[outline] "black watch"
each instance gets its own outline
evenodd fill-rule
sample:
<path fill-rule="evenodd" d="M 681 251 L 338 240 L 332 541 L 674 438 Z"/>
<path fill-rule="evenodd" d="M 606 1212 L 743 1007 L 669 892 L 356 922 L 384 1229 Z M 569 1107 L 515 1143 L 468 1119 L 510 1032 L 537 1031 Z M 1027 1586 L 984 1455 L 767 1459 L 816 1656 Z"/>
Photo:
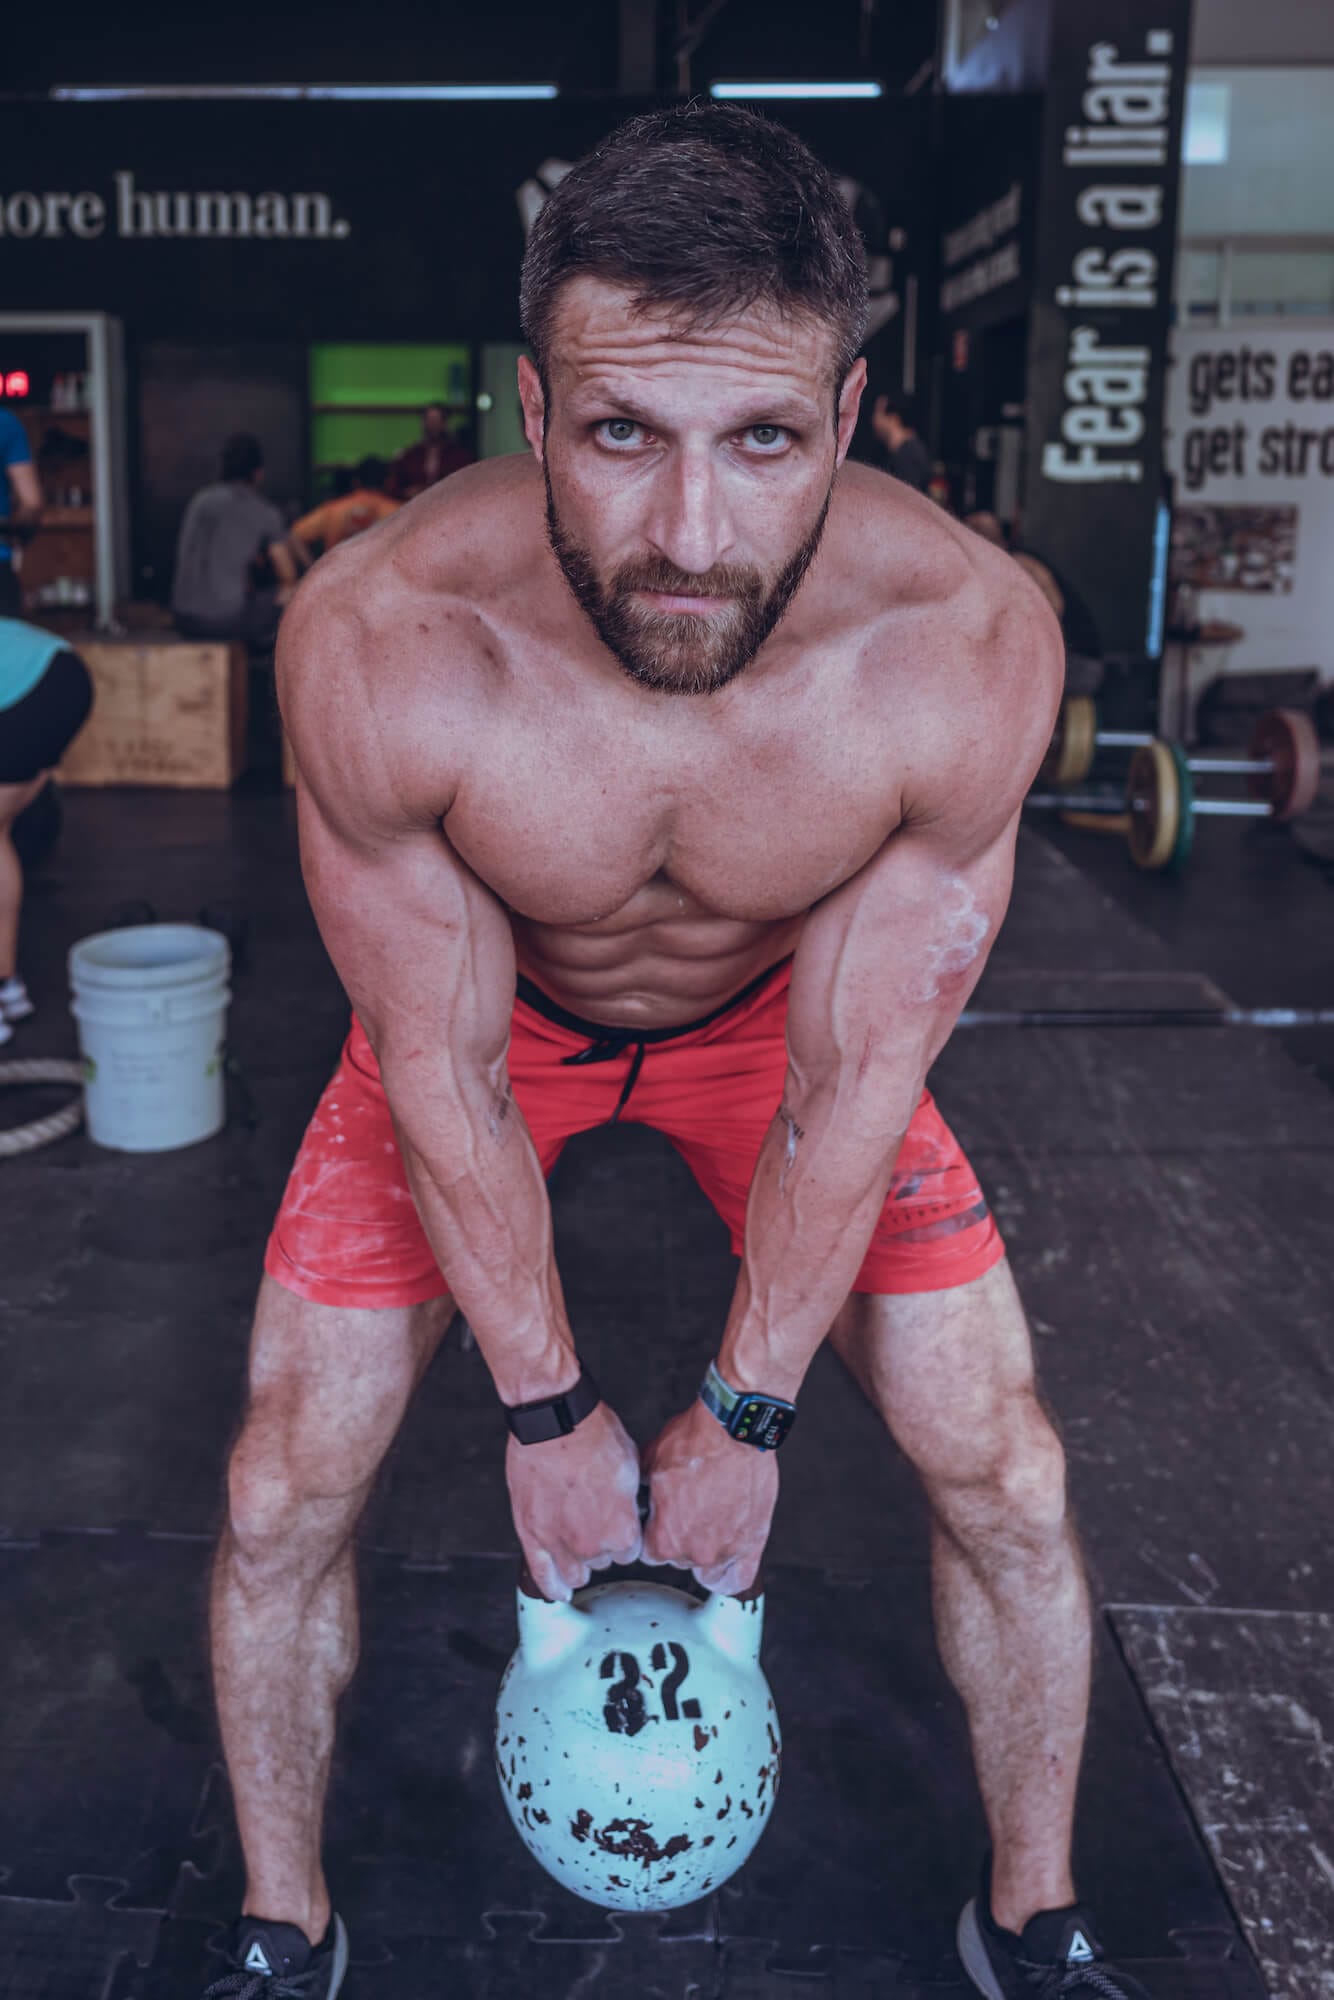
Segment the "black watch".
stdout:
<path fill-rule="evenodd" d="M 734 1390 L 722 1377 L 715 1363 L 711 1363 L 700 1391 L 701 1400 L 734 1439 L 762 1450 L 777 1450 L 795 1422 L 795 1404 L 760 1393 Z"/>
<path fill-rule="evenodd" d="M 579 1379 L 571 1389 L 557 1396 L 505 1407 L 506 1422 L 511 1433 L 521 1444 L 528 1445 L 555 1440 L 571 1433 L 579 1423 L 593 1411 L 601 1400 L 599 1391 L 592 1377 L 582 1365 Z"/>

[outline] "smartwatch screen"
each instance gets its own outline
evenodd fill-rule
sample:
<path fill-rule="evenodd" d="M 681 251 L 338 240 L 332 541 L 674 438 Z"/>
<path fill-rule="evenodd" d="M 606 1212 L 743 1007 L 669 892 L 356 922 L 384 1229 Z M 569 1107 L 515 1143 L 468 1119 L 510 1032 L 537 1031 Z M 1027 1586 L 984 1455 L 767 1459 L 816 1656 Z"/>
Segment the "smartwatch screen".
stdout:
<path fill-rule="evenodd" d="M 761 1449 L 777 1449 L 789 1431 L 795 1418 L 795 1410 L 780 1408 L 761 1397 L 743 1397 L 738 1403 L 728 1427 L 733 1438 Z"/>

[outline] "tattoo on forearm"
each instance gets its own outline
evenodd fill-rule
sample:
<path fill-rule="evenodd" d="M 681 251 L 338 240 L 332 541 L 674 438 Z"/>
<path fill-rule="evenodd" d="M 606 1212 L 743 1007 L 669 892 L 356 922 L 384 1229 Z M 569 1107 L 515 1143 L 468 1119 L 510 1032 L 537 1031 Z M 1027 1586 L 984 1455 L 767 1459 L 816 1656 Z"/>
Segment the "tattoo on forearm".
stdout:
<path fill-rule="evenodd" d="M 795 1164 L 798 1144 L 805 1136 L 805 1130 L 801 1127 L 785 1105 L 780 1107 L 779 1119 L 787 1129 L 787 1139 L 783 1164 L 780 1171 L 779 1192 L 783 1191 L 789 1173 Z"/>
<path fill-rule="evenodd" d="M 513 1108 L 514 1102 L 511 1087 L 507 1084 L 494 1092 L 488 1114 L 488 1127 L 493 1138 L 502 1143 L 506 1135 L 505 1128 Z"/>

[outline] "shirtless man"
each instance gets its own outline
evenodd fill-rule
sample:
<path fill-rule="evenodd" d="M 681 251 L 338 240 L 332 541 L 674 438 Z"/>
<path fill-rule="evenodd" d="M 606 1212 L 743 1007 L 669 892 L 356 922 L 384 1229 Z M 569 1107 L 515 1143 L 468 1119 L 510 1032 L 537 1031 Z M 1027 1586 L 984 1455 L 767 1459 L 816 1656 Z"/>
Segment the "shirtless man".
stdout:
<path fill-rule="evenodd" d="M 724 1386 L 765 1398 L 776 1431 L 826 1336 L 877 1406 L 930 1496 L 941 1655 L 965 1705 L 995 1853 L 959 1933 L 972 1983 L 992 1999 L 1078 1993 L 1099 1952 L 1070 1880 L 1070 1828 L 1089 1689 L 1089 1604 L 1065 1501 L 1063 1454 L 1036 1394 L 1030 1338 L 996 1229 L 971 1171 L 923 1088 L 1005 915 L 1021 799 L 1047 747 L 1061 690 L 1061 644 L 1046 606 L 1013 564 L 897 482 L 843 462 L 863 387 L 864 260 L 835 183 L 788 131 L 738 110 L 709 107 L 637 119 L 568 176 L 537 220 L 524 266 L 521 390 L 531 455 L 469 469 L 320 563 L 287 614 L 278 658 L 282 706 L 296 755 L 304 879 L 357 1020 L 302 1147 L 269 1248 L 212 1604 L 216 1687 L 249 1884 L 232 1952 L 253 1977 L 215 1990 L 333 2000 L 348 1954 L 320 1864 L 321 1821 L 338 1701 L 357 1660 L 352 1534 L 383 1457 L 457 1303 L 469 1321 L 511 1422 L 506 1471 L 518 1537 L 537 1585 L 563 1599 L 610 1560 L 680 1564 L 713 1589 L 743 1591 L 757 1574 L 777 1492 L 777 1456 L 735 1437 L 705 1400 L 671 1419 L 644 1456 L 652 1510 L 641 1541 L 637 1448 L 583 1376 L 553 1254 L 546 1178 L 569 1135 L 623 1115 L 669 1134 L 729 1224 L 742 1266 L 715 1363 Z M 1089 1995 L 1141 1995 L 1102 1959 Z"/>

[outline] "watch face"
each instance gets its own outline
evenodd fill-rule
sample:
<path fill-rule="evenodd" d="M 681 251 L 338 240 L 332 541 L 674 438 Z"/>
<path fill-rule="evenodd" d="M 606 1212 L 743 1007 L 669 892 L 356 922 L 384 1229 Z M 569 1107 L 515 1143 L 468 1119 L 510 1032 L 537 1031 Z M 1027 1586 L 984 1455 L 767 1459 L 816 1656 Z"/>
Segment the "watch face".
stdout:
<path fill-rule="evenodd" d="M 795 1410 L 778 1407 L 762 1397 L 743 1397 L 738 1405 L 729 1428 L 734 1439 L 764 1449 L 776 1449 L 786 1436 L 795 1418 Z"/>

